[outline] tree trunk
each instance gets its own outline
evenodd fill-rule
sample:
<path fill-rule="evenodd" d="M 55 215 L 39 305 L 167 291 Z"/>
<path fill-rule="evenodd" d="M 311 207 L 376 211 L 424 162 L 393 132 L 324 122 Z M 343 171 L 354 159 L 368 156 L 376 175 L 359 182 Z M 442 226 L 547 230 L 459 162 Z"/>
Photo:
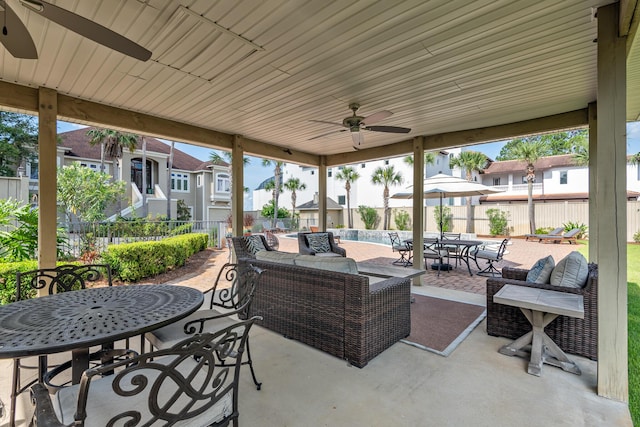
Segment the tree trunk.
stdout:
<path fill-rule="evenodd" d="M 173 161 L 173 155 L 175 142 L 171 141 L 170 152 L 168 160 L 167 194 L 167 219 L 171 220 L 171 185 Z"/>
<path fill-rule="evenodd" d="M 104 173 L 105 171 L 105 144 L 104 139 L 101 143 L 100 147 L 101 147 L 100 167 L 100 172 Z"/>
<path fill-rule="evenodd" d="M 385 186 L 383 194 L 384 204 L 384 222 L 383 229 L 386 230 L 388 229 L 389 221 L 390 217 L 389 200 L 389 191 L 388 186 Z"/>
<path fill-rule="evenodd" d="M 472 200 L 470 196 L 468 196 L 466 202 L 466 211 L 467 217 L 466 232 L 468 233 L 472 233 L 473 231 L 472 207 Z"/>
<path fill-rule="evenodd" d="M 350 192 L 351 188 L 350 183 L 348 180 L 345 185 L 346 192 L 347 208 L 347 216 L 348 228 L 353 228 L 353 220 L 352 213 L 350 207 Z"/>
<path fill-rule="evenodd" d="M 280 177 L 281 173 L 279 165 L 276 162 L 276 166 L 274 172 L 274 182 L 275 186 L 274 191 L 274 215 L 272 227 L 275 229 L 276 227 L 278 215 L 278 206 L 280 190 Z"/>
<path fill-rule="evenodd" d="M 530 227 L 530 233 L 534 235 L 536 230 L 535 219 L 535 211 L 533 201 L 533 182 L 529 180 L 528 183 L 528 212 Z"/>

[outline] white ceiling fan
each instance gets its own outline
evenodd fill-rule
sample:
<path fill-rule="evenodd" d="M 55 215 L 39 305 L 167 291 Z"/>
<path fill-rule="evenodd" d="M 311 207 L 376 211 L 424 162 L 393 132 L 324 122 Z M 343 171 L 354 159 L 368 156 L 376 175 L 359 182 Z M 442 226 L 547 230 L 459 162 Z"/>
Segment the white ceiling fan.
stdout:
<path fill-rule="evenodd" d="M 344 118 L 342 123 L 337 123 L 328 121 L 316 120 L 309 120 L 312 122 L 329 124 L 346 128 L 333 131 L 308 139 L 311 140 L 324 137 L 335 133 L 349 131 L 351 132 L 354 149 L 359 149 L 364 140 L 362 132 L 364 130 L 369 131 L 391 133 L 408 133 L 412 130 L 409 128 L 393 126 L 370 126 L 389 117 L 394 113 L 387 110 L 380 111 L 366 117 L 358 116 L 356 112 L 361 106 L 357 103 L 352 103 L 348 106 L 353 112 L 352 116 Z"/>
<path fill-rule="evenodd" d="M 95 22 L 69 11 L 42 0 L 18 0 L 22 5 L 31 11 L 80 35 L 121 53 L 143 61 L 150 59 L 152 53 L 136 43 L 113 31 Z M 33 40 L 24 24 L 10 7 L 7 0 L 0 0 L 0 24 L 2 28 L 0 35 L 0 41 L 11 55 L 20 59 L 37 59 L 38 55 Z"/>

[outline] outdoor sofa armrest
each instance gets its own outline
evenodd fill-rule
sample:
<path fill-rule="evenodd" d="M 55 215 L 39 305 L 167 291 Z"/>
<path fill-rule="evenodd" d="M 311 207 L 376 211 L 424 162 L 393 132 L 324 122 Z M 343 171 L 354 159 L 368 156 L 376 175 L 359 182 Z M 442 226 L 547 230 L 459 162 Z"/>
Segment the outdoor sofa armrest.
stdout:
<path fill-rule="evenodd" d="M 502 278 L 508 279 L 512 279 L 516 280 L 525 281 L 527 275 L 529 271 L 528 269 L 524 269 L 509 267 L 506 266 L 502 268 Z"/>
<path fill-rule="evenodd" d="M 49 392 L 42 383 L 36 383 L 31 389 L 31 398 L 35 405 L 35 417 L 38 427 L 66 427 L 66 425 L 60 423 L 55 413 Z"/>

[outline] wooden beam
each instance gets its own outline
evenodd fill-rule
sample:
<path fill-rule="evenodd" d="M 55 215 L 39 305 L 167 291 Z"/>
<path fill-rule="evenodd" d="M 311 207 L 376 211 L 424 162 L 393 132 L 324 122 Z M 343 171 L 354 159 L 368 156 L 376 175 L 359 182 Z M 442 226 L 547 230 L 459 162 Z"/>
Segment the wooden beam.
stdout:
<path fill-rule="evenodd" d="M 137 112 L 109 106 L 64 95 L 59 95 L 59 118 L 92 125 L 96 125 L 113 129 L 135 133 L 182 142 L 204 144 L 212 147 L 230 150 L 232 146 L 233 136 L 231 135 L 186 124 Z"/>
<path fill-rule="evenodd" d="M 244 167 L 244 154 L 243 141 L 241 137 L 236 135 L 233 142 L 232 157 L 232 192 L 233 196 L 232 205 L 232 228 L 234 236 L 243 236 L 244 197 L 244 175 L 243 171 Z"/>
<path fill-rule="evenodd" d="M 424 137 L 416 137 L 413 141 L 413 157 L 414 161 L 413 168 L 413 240 L 414 244 L 413 255 L 413 268 L 418 269 L 424 269 L 424 259 L 423 255 L 424 247 L 422 243 L 423 239 L 424 221 L 424 154 Z M 418 276 L 413 279 L 413 285 L 421 285 L 422 276 Z"/>
<path fill-rule="evenodd" d="M 628 334 L 627 300 L 626 183 L 626 39 L 618 36 L 618 4 L 614 3 L 598 8 L 597 115 L 597 186 L 589 192 L 596 197 L 598 212 L 596 228 L 598 270 L 598 395 L 628 403 Z"/>
<path fill-rule="evenodd" d="M 250 139 L 244 138 L 243 144 L 247 154 L 250 154 L 258 157 L 282 161 L 286 163 L 294 163 L 304 165 L 318 167 L 320 160 L 320 156 L 297 150 L 266 143 Z"/>
<path fill-rule="evenodd" d="M 413 139 L 399 142 L 392 144 L 364 149 L 326 156 L 327 166 L 332 166 L 364 162 L 379 159 L 395 157 L 410 153 L 413 151 Z"/>
<path fill-rule="evenodd" d="M 507 124 L 487 127 L 426 136 L 425 139 L 424 149 L 428 151 L 451 147 L 459 147 L 476 144 L 519 137 L 548 132 L 556 132 L 565 129 L 584 127 L 588 125 L 588 110 L 586 108 L 569 112 Z"/>
<path fill-rule="evenodd" d="M 41 87 L 38 91 L 39 102 L 38 107 L 38 148 L 39 166 L 38 170 L 39 200 L 38 231 L 38 268 L 55 268 L 57 257 L 57 137 L 57 94 L 55 90 Z M 48 295 L 47 289 L 39 289 L 38 296 Z"/>
<path fill-rule="evenodd" d="M 621 12 L 620 16 L 621 26 L 623 23 L 626 27 L 626 33 L 619 35 L 627 37 L 626 46 L 626 53 L 629 54 L 634 43 L 638 43 L 638 29 L 640 22 L 640 2 L 633 0 L 629 0 L 621 2 Z M 632 4 L 634 6 L 634 10 L 629 10 Z M 623 2 L 628 4 L 622 5 Z"/>
<path fill-rule="evenodd" d="M 619 33 L 618 36 L 621 37 L 628 35 L 637 5 L 637 0 L 620 0 L 619 2 L 620 8 L 619 6 L 618 29 Z"/>
<path fill-rule="evenodd" d="M 596 189 L 598 184 L 598 164 L 597 113 L 597 102 L 589 103 L 589 147 L 589 189 Z M 597 232 L 598 224 L 597 217 L 598 219 L 597 199 L 590 190 L 589 205 L 589 222 L 588 226 L 589 232 L 589 262 L 598 263 L 597 255 L 598 239 L 599 233 Z"/>
<path fill-rule="evenodd" d="M 29 114 L 37 114 L 39 110 L 39 90 L 25 86 L 0 81 L 0 105 L 1 105 L 17 112 Z"/>

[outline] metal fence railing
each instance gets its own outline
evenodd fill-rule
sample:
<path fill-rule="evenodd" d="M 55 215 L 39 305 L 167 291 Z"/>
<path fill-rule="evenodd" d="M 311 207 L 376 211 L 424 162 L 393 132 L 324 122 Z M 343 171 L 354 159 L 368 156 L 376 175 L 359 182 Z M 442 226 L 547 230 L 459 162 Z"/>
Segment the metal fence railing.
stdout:
<path fill-rule="evenodd" d="M 168 221 L 143 219 L 139 220 L 89 223 L 84 222 L 62 223 L 58 224 L 59 229 L 58 236 L 62 239 L 61 249 L 63 253 L 73 257 L 77 257 L 88 252 L 102 253 L 109 245 L 145 241 L 155 241 L 183 234 L 194 233 L 207 233 L 209 237 L 209 246 L 216 247 L 221 247 L 226 233 L 227 225 L 225 221 Z"/>

